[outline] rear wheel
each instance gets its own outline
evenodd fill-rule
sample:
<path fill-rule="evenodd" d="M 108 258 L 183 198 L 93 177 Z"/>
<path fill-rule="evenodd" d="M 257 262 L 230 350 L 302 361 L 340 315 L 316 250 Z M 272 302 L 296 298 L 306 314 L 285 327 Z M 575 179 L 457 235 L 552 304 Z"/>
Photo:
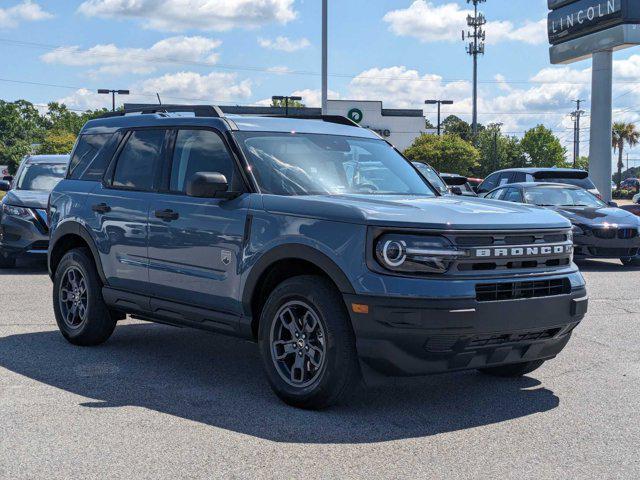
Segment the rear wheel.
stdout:
<path fill-rule="evenodd" d="M 542 359 L 538 361 L 534 361 L 496 367 L 492 367 L 480 369 L 480 372 L 493 376 L 511 378 L 515 378 L 523 376 L 533 372 L 542 366 L 544 362 Z"/>
<path fill-rule="evenodd" d="M 57 267 L 54 280 L 53 299 L 54 312 L 58 326 L 63 336 L 72 344 L 83 346 L 91 346 L 103 343 L 110 337 L 116 325 L 116 319 L 109 311 L 102 297 L 102 285 L 89 251 L 83 248 L 70 250 L 62 259 Z"/>
<path fill-rule="evenodd" d="M 0 268 L 14 268 L 16 265 L 16 258 L 13 256 L 5 252 L 0 251 Z"/>
<path fill-rule="evenodd" d="M 355 339 L 343 300 L 333 285 L 322 277 L 312 276 L 300 276 L 285 281 L 272 292 L 263 309 L 260 321 L 259 336 L 260 351 L 268 379 L 273 390 L 285 403 L 296 407 L 310 409 L 320 409 L 343 401 L 359 384 L 360 374 L 355 344 Z"/>

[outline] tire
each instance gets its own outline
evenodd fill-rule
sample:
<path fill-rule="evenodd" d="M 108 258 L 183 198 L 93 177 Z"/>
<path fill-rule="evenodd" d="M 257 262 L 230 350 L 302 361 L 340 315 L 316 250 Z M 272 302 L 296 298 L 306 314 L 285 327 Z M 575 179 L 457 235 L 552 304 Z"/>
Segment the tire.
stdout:
<path fill-rule="evenodd" d="M 284 281 L 271 293 L 262 311 L 259 327 L 259 341 L 260 351 L 268 380 L 274 392 L 286 403 L 292 406 L 305 409 L 321 409 L 344 401 L 358 387 L 361 378 L 354 333 L 342 298 L 332 283 L 320 276 L 299 276 Z"/>
<path fill-rule="evenodd" d="M 544 360 L 520 363 L 509 365 L 479 369 L 479 371 L 485 374 L 498 377 L 511 378 L 518 378 L 533 372 L 539 368 L 544 364 Z"/>
<path fill-rule="evenodd" d="M 102 297 L 102 285 L 89 251 L 83 247 L 69 251 L 64 256 L 57 267 L 54 278 L 53 299 L 54 312 L 58 326 L 62 334 L 70 343 L 80 346 L 93 346 L 101 344 L 108 340 L 115 328 L 117 321 L 111 314 Z"/>
<path fill-rule="evenodd" d="M 0 268 L 14 268 L 16 265 L 16 258 L 4 252 L 0 251 Z"/>

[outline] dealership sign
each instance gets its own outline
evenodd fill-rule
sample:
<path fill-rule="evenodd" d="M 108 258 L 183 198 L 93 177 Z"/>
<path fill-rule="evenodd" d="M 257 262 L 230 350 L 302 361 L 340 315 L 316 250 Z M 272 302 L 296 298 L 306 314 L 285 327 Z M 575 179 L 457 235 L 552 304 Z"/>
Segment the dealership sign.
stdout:
<path fill-rule="evenodd" d="M 567 63 L 582 60 L 599 51 L 612 51 L 640 44 L 640 0 L 547 0 L 550 11 L 548 17 L 548 35 L 551 46 L 550 54 L 552 64 Z"/>

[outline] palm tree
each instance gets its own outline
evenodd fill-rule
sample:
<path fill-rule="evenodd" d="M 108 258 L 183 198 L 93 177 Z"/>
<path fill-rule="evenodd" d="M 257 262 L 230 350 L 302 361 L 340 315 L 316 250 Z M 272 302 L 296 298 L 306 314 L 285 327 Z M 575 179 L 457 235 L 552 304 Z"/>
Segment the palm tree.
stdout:
<path fill-rule="evenodd" d="M 620 122 L 616 122 L 613 126 L 613 135 L 612 146 L 615 152 L 617 150 L 619 154 L 618 167 L 618 178 L 617 185 L 619 190 L 622 179 L 622 170 L 624 166 L 623 159 L 623 154 L 625 143 L 631 148 L 639 144 L 640 142 L 640 133 L 636 128 L 635 124 Z"/>

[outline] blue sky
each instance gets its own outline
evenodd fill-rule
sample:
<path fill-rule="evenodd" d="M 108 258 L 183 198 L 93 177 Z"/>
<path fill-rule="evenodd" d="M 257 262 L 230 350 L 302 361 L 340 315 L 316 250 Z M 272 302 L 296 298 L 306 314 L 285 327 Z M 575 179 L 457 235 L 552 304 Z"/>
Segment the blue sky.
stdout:
<path fill-rule="evenodd" d="M 92 93 L 98 88 L 129 88 L 135 94 L 128 100 L 153 102 L 158 91 L 166 102 L 261 104 L 275 94 L 301 93 L 308 105 L 319 103 L 320 75 L 320 0 L 82 0 L 0 0 L 0 99 L 24 98 L 39 104 L 62 100 L 75 110 L 109 105 L 109 98 Z M 383 100 L 386 107 L 422 108 L 424 98 L 451 98 L 457 103 L 447 110 L 470 119 L 471 63 L 460 37 L 468 8 L 466 0 L 330 0 L 330 87 L 332 97 Z M 565 67 L 550 67 L 545 33 L 546 0 L 490 0 L 481 7 L 487 18 L 487 53 L 480 61 L 480 121 L 504 123 L 503 131 L 518 135 L 540 122 L 554 129 L 566 144 L 572 139 L 570 112 L 573 98 L 590 99 L 590 62 L 583 62 Z M 640 55 L 633 49 L 616 53 L 615 119 L 637 121 L 635 105 L 640 97 Z M 583 134 L 583 152 L 588 148 L 588 116 Z M 425 113 L 434 121 L 432 108 Z"/>

